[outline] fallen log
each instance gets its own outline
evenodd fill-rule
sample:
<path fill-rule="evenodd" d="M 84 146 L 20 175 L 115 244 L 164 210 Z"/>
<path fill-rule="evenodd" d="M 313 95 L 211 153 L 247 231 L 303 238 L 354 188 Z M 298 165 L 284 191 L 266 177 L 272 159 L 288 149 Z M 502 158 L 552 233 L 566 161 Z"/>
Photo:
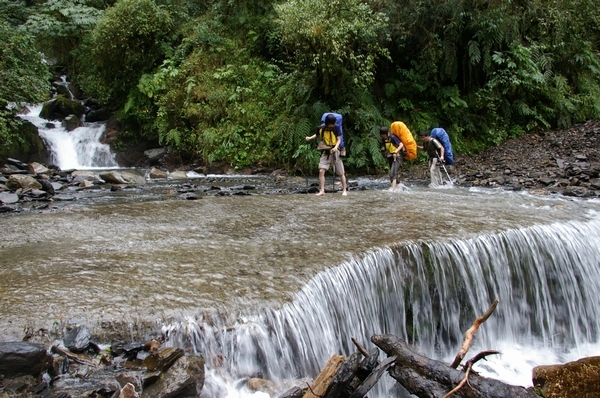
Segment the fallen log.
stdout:
<path fill-rule="evenodd" d="M 322 398 L 347 398 L 351 396 L 358 387 L 362 384 L 365 379 L 369 377 L 378 364 L 378 359 L 380 351 L 377 347 L 373 347 L 370 352 L 366 351 L 367 356 L 361 352 L 356 352 L 348 357 L 348 358 L 337 371 L 330 384 L 329 388 Z"/>
<path fill-rule="evenodd" d="M 453 362 L 450 366 L 453 368 L 457 368 L 460 363 L 470 348 L 473 339 L 481 324 L 486 321 L 495 309 L 499 301 L 496 299 L 484 314 L 476 319 L 471 327 L 467 331 L 465 334 L 465 338 L 461 347 Z"/>
<path fill-rule="evenodd" d="M 393 335 L 374 335 L 370 340 L 390 357 L 396 356 L 395 365 L 389 370 L 389 374 L 410 392 L 420 398 L 441 398 L 454 389 L 465 377 L 465 372 L 453 368 L 444 362 L 428 358 L 413 351 L 406 342 Z M 540 398 L 534 392 L 519 386 L 510 385 L 495 379 L 483 377 L 475 374 L 470 374 L 468 386 L 455 393 L 456 397 L 473 398 L 504 398 L 508 397 L 515 398 Z"/>

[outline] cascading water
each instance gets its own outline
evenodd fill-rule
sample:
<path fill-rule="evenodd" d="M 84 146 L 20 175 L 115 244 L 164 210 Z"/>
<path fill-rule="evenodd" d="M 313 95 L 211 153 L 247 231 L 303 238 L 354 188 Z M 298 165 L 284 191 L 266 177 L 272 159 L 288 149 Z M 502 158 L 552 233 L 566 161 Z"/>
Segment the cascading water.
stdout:
<path fill-rule="evenodd" d="M 32 123 L 38 128 L 39 134 L 45 142 L 49 153 L 49 162 L 65 170 L 69 169 L 112 168 L 119 167 L 108 145 L 100 143 L 100 139 L 104 133 L 106 126 L 103 122 L 87 123 L 71 131 L 61 126 L 60 122 L 50 122 L 39 117 L 42 105 L 30 106 L 30 113 L 20 116 Z"/>
<path fill-rule="evenodd" d="M 172 345 L 192 345 L 196 351 L 205 355 L 208 371 L 202 397 L 237 397 L 251 394 L 233 387 L 242 379 L 258 375 L 280 383 L 305 376 L 314 377 L 333 353 L 348 355 L 356 351 L 350 337 L 355 337 L 371 348 L 370 335 L 387 333 L 394 334 L 416 346 L 425 355 L 451 362 L 462 342 L 464 334 L 476 317 L 484 313 L 495 298 L 500 302 L 496 310 L 479 331 L 467 359 L 481 350 L 496 349 L 503 353 L 475 366 L 482 375 L 500 379 L 511 384 L 531 386 L 531 369 L 537 365 L 570 361 L 599 353 L 600 307 L 600 216 L 594 215 L 589 222 L 576 221 L 511 230 L 495 234 L 485 234 L 471 239 L 442 242 L 416 242 L 373 250 L 364 256 L 318 274 L 290 302 L 279 309 L 266 309 L 257 315 L 240 318 L 232 329 L 214 317 L 166 325 L 162 328 Z M 394 380 L 381 379 L 370 396 L 385 397 Z"/>

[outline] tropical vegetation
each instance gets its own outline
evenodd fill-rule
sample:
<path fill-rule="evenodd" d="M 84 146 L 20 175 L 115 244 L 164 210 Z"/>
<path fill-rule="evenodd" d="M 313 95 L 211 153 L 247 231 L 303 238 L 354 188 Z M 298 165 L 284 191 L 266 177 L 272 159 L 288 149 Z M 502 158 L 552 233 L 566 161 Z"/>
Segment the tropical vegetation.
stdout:
<path fill-rule="evenodd" d="M 50 69 L 71 76 L 86 93 L 114 109 L 121 123 L 120 144 L 149 140 L 170 147 L 187 159 L 205 162 L 223 161 L 237 167 L 252 165 L 274 166 L 305 172 L 316 167 L 316 152 L 303 138 L 313 133 L 323 111 L 336 111 L 344 115 L 345 135 L 349 155 L 345 163 L 350 170 L 370 171 L 386 167 L 379 150 L 378 128 L 395 120 L 403 120 L 415 134 L 420 130 L 442 126 L 448 131 L 458 152 L 475 151 L 529 132 L 565 127 L 590 119 L 600 119 L 600 8 L 593 0 L 394 0 L 209 0 L 202 2 L 191 0 L 0 0 L 0 139 L 5 142 L 0 151 L 25 145 L 15 114 L 19 104 L 43 100 L 47 92 Z"/>

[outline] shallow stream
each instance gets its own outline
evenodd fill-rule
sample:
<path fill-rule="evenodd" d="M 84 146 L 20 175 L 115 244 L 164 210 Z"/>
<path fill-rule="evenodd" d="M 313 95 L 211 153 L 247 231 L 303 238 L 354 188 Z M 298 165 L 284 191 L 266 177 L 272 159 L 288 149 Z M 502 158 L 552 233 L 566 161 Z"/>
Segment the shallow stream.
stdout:
<path fill-rule="evenodd" d="M 133 198 L 81 207 L 76 206 L 49 213 L 0 217 L 0 340 L 21 340 L 24 328 L 53 330 L 69 323 L 85 323 L 97 330 L 112 322 L 133 325 L 143 321 L 162 326 L 217 310 L 233 322 L 240 317 L 258 314 L 264 308 L 277 309 L 294 302 L 297 295 L 309 282 L 326 270 L 363 257 L 376 249 L 415 243 L 456 242 L 530 227 L 578 222 L 583 225 L 598 218 L 600 202 L 535 196 L 525 193 L 457 188 L 435 189 L 415 186 L 394 192 L 386 190 L 387 182 L 358 179 L 358 185 L 366 188 L 343 197 L 338 193 L 324 196 L 293 194 L 207 197 L 194 201 L 171 199 L 137 201 Z M 596 329 L 589 337 L 593 340 L 598 338 Z M 365 273 L 356 273 L 356 278 L 365 277 Z M 591 227 L 598 234 L 597 222 Z M 484 310 L 490 303 L 482 301 Z"/>

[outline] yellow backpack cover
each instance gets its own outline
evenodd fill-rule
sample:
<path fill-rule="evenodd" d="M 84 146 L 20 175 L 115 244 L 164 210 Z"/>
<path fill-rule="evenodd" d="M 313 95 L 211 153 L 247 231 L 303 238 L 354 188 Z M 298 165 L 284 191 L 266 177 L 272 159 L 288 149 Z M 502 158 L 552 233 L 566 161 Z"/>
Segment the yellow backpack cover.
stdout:
<path fill-rule="evenodd" d="M 406 151 L 406 156 L 405 154 L 404 159 L 409 160 L 414 160 L 417 156 L 417 145 L 415 140 L 412 134 L 406 125 L 403 122 L 398 121 L 391 123 L 391 132 L 400 139 L 404 146 Z"/>

